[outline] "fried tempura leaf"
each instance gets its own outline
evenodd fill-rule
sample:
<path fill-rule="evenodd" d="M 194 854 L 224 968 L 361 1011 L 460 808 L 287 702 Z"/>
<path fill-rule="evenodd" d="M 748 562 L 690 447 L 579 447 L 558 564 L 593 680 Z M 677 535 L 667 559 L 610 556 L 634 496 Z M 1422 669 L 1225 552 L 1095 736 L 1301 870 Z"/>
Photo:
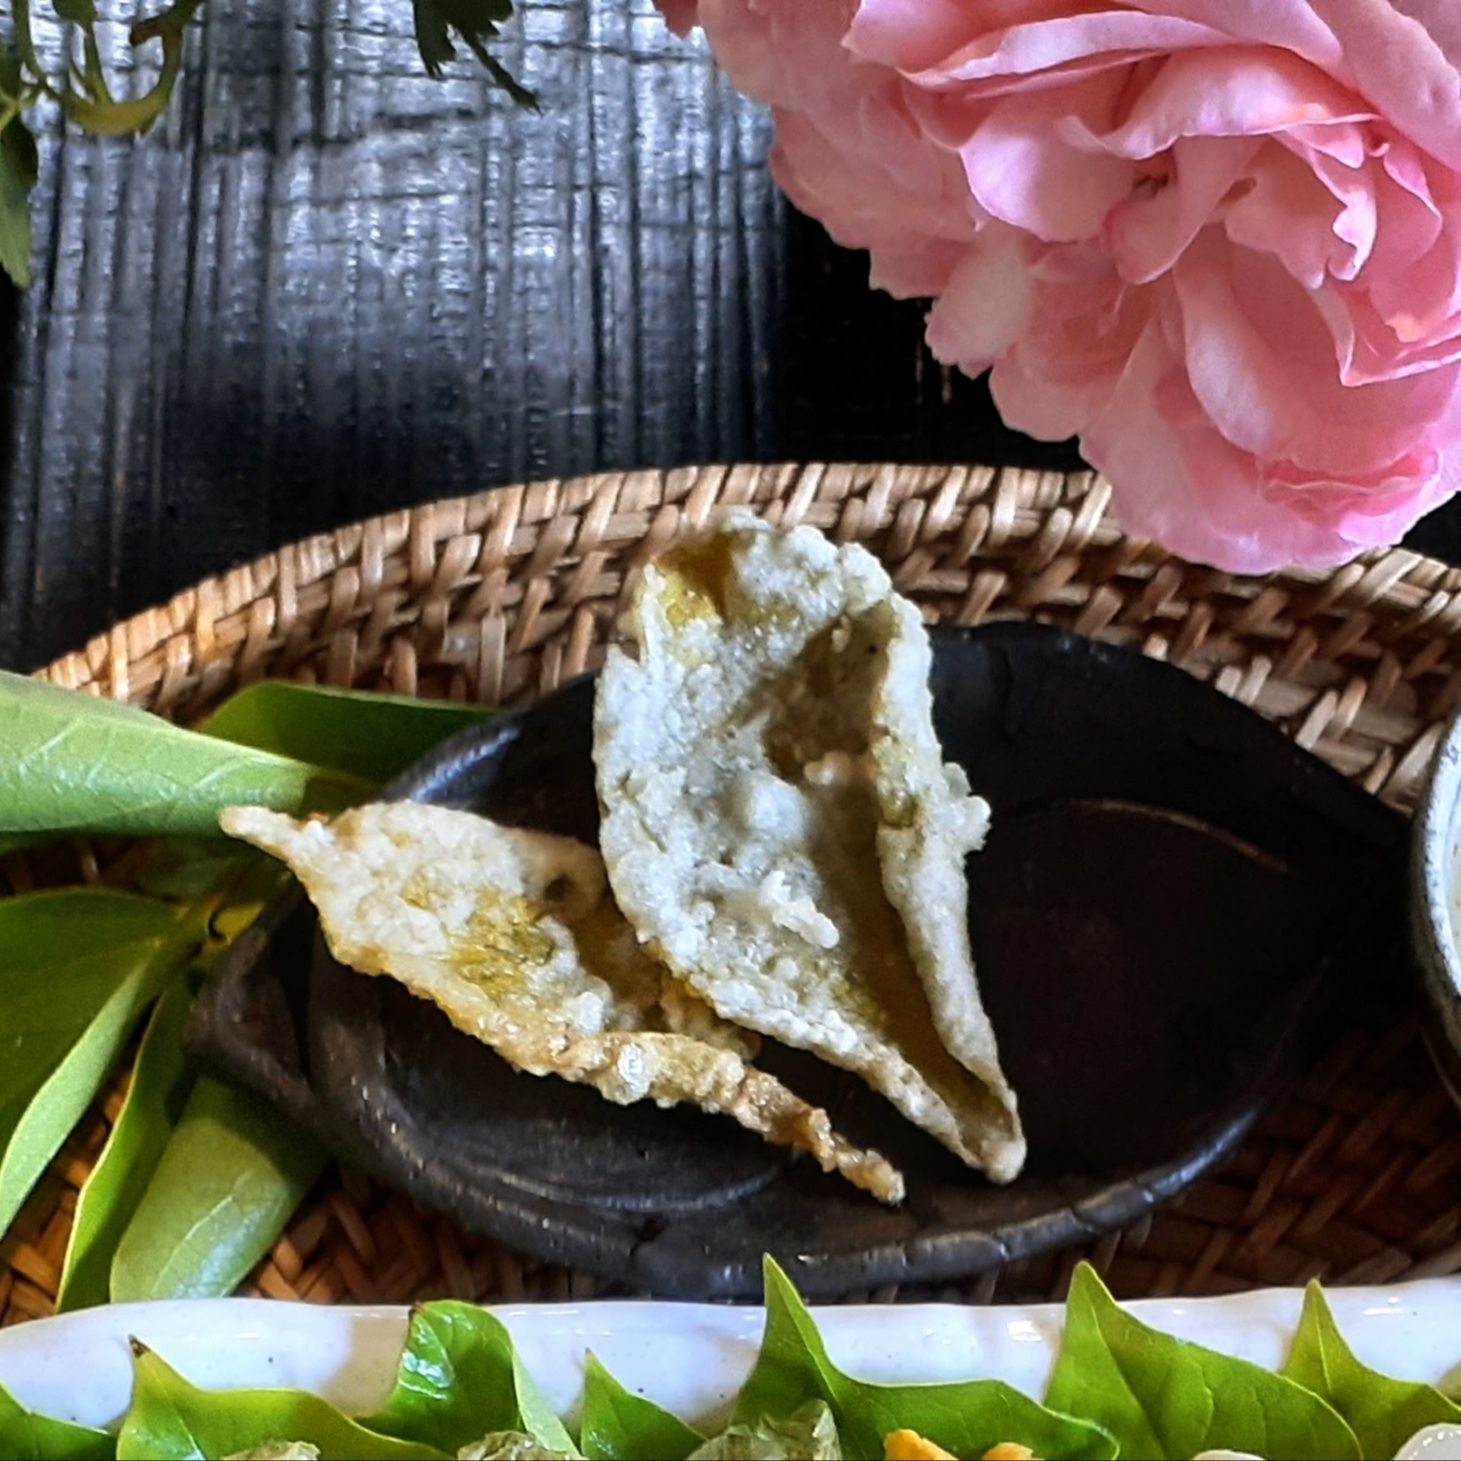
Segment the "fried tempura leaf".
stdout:
<path fill-rule="evenodd" d="M 643 952 L 609 895 L 599 854 L 572 839 L 501 826 L 473 814 L 413 803 L 371 804 L 327 822 L 301 822 L 257 808 L 232 808 L 222 816 L 223 828 L 284 860 L 310 893 L 334 957 L 365 974 L 388 974 L 441 1008 L 458 1028 L 486 1043 L 521 1071 L 589 1084 L 612 1102 L 688 1103 L 730 1117 L 770 1141 L 807 1151 L 821 1164 L 890 1202 L 902 1197 L 901 1177 L 877 1154 L 853 1147 L 833 1131 L 828 1116 L 749 1063 L 756 1037 L 716 1016 Z"/>
<path fill-rule="evenodd" d="M 882 566 L 858 546 L 836 547 L 810 528 L 780 533 L 744 513 L 649 564 L 629 614 L 639 658 L 612 651 L 595 694 L 595 759 L 603 817 L 601 843 L 616 901 L 641 938 L 720 1015 L 858 1073 L 910 1119 L 999 1182 L 1016 1176 L 1026 1151 L 1013 1094 L 1000 1069 L 995 1038 L 980 1001 L 969 946 L 964 858 L 982 840 L 989 813 L 957 766 L 945 765 L 931 720 L 928 637 L 915 608 L 896 594 Z"/>

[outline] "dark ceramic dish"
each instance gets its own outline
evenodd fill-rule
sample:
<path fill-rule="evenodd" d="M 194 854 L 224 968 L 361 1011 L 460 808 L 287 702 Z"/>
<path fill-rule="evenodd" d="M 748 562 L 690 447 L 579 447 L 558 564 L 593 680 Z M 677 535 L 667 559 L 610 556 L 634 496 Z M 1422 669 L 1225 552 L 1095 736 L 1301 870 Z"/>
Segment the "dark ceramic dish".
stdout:
<path fill-rule="evenodd" d="M 1428 1017 L 1424 1035 L 1445 1086 L 1461 1106 L 1461 924 L 1461 736 L 1460 713 L 1449 724 L 1431 766 L 1428 783 L 1412 826 L 1410 897 L 1411 939 L 1422 981 Z"/>
<path fill-rule="evenodd" d="M 214 1065 L 270 1096 L 346 1158 L 513 1247 L 672 1297 L 745 1296 L 758 1292 L 760 1255 L 770 1250 L 809 1293 L 962 1274 L 1128 1223 L 1183 1186 L 1238 1139 L 1358 978 L 1387 979 L 1403 909 L 1404 823 L 1255 714 L 1176 669 L 1131 652 L 1037 625 L 998 625 L 934 633 L 936 721 L 945 747 L 995 809 L 991 842 L 969 865 L 971 926 L 981 986 L 1028 1129 L 1030 1164 L 1012 1186 L 995 1188 L 900 1118 L 858 1081 L 792 1051 L 770 1048 L 762 1062 L 829 1109 L 844 1131 L 887 1152 L 908 1174 L 909 1200 L 893 1211 L 721 1120 L 691 1111 L 612 1106 L 587 1089 L 519 1074 L 391 981 L 354 975 L 327 956 L 308 906 L 297 893 L 279 900 L 221 963 L 194 1017 L 193 1048 Z M 591 681 L 577 681 L 542 703 L 451 739 L 387 792 L 595 840 L 598 816 L 590 753 Z"/>

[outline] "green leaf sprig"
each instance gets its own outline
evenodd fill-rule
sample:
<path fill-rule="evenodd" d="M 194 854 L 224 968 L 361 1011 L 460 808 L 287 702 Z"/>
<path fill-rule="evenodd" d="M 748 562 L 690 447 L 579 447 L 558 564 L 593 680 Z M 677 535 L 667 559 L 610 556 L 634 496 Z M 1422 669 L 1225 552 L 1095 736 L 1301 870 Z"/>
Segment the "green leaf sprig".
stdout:
<path fill-rule="evenodd" d="M 1047 1404 L 1092 1420 L 1117 1439 L 1120 1454 L 1178 1461 L 1212 1450 L 1247 1452 L 1275 1461 L 1296 1461 L 1317 1456 L 1359 1461 L 1361 1451 L 1355 1434 L 1328 1401 L 1296 1382 L 1252 1364 L 1164 1334 L 1142 1323 L 1116 1303 L 1091 1267 L 1082 1264 L 1075 1273 L 1067 1303 L 1061 1353 L 1047 1393 Z"/>
<path fill-rule="evenodd" d="M 25 1461 L 109 1461 L 116 1453 L 116 1439 L 107 1432 L 36 1414 L 22 1406 L 0 1387 L 0 1456 L 21 1458 Z"/>
<path fill-rule="evenodd" d="M 194 987 L 181 979 L 167 989 L 154 1007 L 136 1058 L 125 1100 L 105 1147 L 80 1192 L 57 1296 L 58 1312 L 106 1303 L 110 1296 L 112 1258 L 180 1121 L 193 1078 L 183 1051 L 183 1032 L 193 1002 Z"/>
<path fill-rule="evenodd" d="M 550 1449 L 576 1455 L 571 1438 L 522 1365 L 510 1335 L 502 1322 L 476 1305 L 452 1301 L 439 1301 L 414 1308 L 394 1386 L 383 1407 L 363 1423 L 385 1434 L 454 1451 L 492 1433 L 514 1432 L 527 1433 Z"/>
<path fill-rule="evenodd" d="M 827 1402 L 848 1456 L 880 1456 L 885 1435 L 909 1427 L 957 1456 L 980 1456 L 999 1443 L 1024 1444 L 1045 1461 L 1116 1457 L 1117 1445 L 1096 1411 L 1070 1409 L 1055 1397 L 1042 1406 L 1003 1382 L 988 1380 L 919 1385 L 884 1385 L 855 1380 L 832 1365 L 812 1317 L 782 1269 L 768 1258 L 765 1263 L 766 1325 L 758 1361 L 735 1406 L 734 1418 L 737 1423 L 790 1419 L 812 1398 Z"/>
<path fill-rule="evenodd" d="M 32 0 L 15 0 L 11 37 L 0 44 L 0 266 L 20 288 L 30 284 L 32 239 L 29 196 L 38 178 L 37 147 L 24 115 L 46 100 L 58 104 L 68 123 L 96 135 L 139 135 L 148 132 L 166 107 L 182 69 L 185 35 L 204 0 L 172 0 L 163 10 L 134 20 L 127 35 L 134 50 L 158 43 L 161 56 L 154 81 L 134 96 L 116 96 L 102 61 L 94 0 L 52 0 L 54 16 L 68 26 L 68 57 L 54 74 L 46 68 L 34 42 Z M 523 106 L 536 110 L 536 98 L 502 66 L 489 49 L 513 14 L 513 0 L 412 0 L 418 50 L 427 73 L 435 79 L 457 55 L 456 42 L 464 44 L 493 80 Z"/>
<path fill-rule="evenodd" d="M 0 833 L 37 835 L 216 836 L 218 814 L 229 804 L 250 803 L 292 812 L 339 809 L 368 794 L 373 784 L 367 779 L 184 729 L 134 706 L 64 690 L 24 676 L 0 672 Z"/>
<path fill-rule="evenodd" d="M 278 865 L 218 835 L 217 813 L 234 802 L 270 805 L 294 814 L 338 808 L 368 797 L 444 738 L 491 713 L 480 707 L 262 681 L 228 700 L 198 732 L 184 729 L 141 710 L 14 675 L 0 674 L 0 846 L 82 834 L 153 839 L 134 871 L 145 896 L 106 889 L 67 888 L 0 900 L 0 1234 L 111 1074 L 136 1030 L 146 1024 L 127 1097 L 101 1154 L 80 1191 L 57 1302 L 63 1310 L 119 1299 L 213 1295 L 229 1292 L 272 1245 L 325 1161 L 318 1144 L 248 1093 L 197 1076 L 183 1056 L 182 1041 L 198 970 L 242 931 L 287 878 Z"/>
<path fill-rule="evenodd" d="M 7 1229 L 27 1195 L 104 1084 L 146 1008 L 185 964 L 199 934 L 194 922 L 169 905 L 122 892 L 64 888 L 0 901 L 0 1008 L 5 1012 L 1 1036 L 7 1058 L 0 1062 L 0 1233 Z"/>
<path fill-rule="evenodd" d="M 1325 1400 L 1344 1420 L 1356 1436 L 1363 1456 L 1394 1456 L 1406 1440 L 1427 1426 L 1445 1423 L 1461 1425 L 1461 1408 L 1431 1385 L 1395 1379 L 1363 1365 L 1343 1339 L 1317 1281 L 1311 1282 L 1306 1291 L 1300 1324 L 1281 1374 Z"/>
<path fill-rule="evenodd" d="M 231 1292 L 269 1250 L 324 1166 L 325 1155 L 316 1142 L 254 1093 L 204 1077 L 198 1079 L 131 1218 L 117 1243 L 110 1271 L 110 1297 L 115 1301 L 216 1296 Z"/>
<path fill-rule="evenodd" d="M 1121 1309 L 1084 1264 L 1072 1284 L 1060 1357 L 1043 1406 L 1024 1396 L 1013 1406 L 992 1381 L 921 1385 L 872 1385 L 832 1368 L 814 1321 L 781 1271 L 768 1261 L 767 1325 L 756 1365 L 735 1402 L 732 1423 L 709 1436 L 623 1386 L 590 1355 L 586 1357 L 579 1443 L 584 1458 L 648 1458 L 652 1461 L 881 1456 L 892 1431 L 908 1431 L 959 1456 L 981 1456 L 992 1445 L 1025 1445 L 1041 1456 L 1134 1456 L 1191 1456 L 1203 1448 L 1245 1450 L 1263 1456 L 1392 1456 L 1423 1427 L 1457 1420 L 1456 1408 L 1429 1385 L 1392 1379 L 1360 1364 L 1342 1338 L 1316 1285 L 1310 1288 L 1284 1373 L 1277 1374 L 1152 1330 Z M 288 1389 L 209 1390 L 193 1385 L 148 1348 L 134 1343 L 134 1388 L 117 1436 L 35 1414 L 0 1389 L 0 1454 L 28 1458 L 190 1458 L 318 1453 L 325 1457 L 571 1459 L 581 1452 L 528 1376 L 507 1329 L 484 1309 L 440 1300 L 413 1309 L 390 1395 L 372 1416 L 350 1417 L 318 1397 Z M 1051 1409 L 1058 1401 L 1080 1407 L 1070 1416 Z"/>
<path fill-rule="evenodd" d="M 699 1432 L 653 1402 L 626 1389 L 590 1351 L 585 1360 L 585 1383 L 580 1424 L 580 1446 L 587 1461 L 683 1461 L 706 1440 Z"/>
<path fill-rule="evenodd" d="M 317 1447 L 323 1456 L 371 1461 L 437 1461 L 447 1453 L 422 1445 L 380 1435 L 350 1420 L 326 1401 L 299 1391 L 280 1389 L 210 1392 L 192 1385 L 151 1351 L 135 1344 L 134 1387 L 131 1405 L 123 1421 L 115 1452 L 119 1461 L 188 1461 L 235 1456 L 271 1443 L 302 1441 Z"/>

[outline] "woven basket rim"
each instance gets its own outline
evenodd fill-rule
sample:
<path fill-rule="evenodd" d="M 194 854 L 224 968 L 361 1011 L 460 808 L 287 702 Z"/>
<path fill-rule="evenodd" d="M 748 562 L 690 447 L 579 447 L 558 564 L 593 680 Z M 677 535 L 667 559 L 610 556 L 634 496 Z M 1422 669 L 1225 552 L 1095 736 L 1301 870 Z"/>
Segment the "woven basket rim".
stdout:
<path fill-rule="evenodd" d="M 1094 469 L 1061 470 L 1024 468 L 996 464 L 882 463 L 853 459 L 830 462 L 786 460 L 767 464 L 718 463 L 695 467 L 634 469 L 535 479 L 412 504 L 315 532 L 209 575 L 129 615 L 33 671 L 34 675 L 76 688 L 91 689 L 114 682 L 102 672 L 192 632 L 202 617 L 254 599 L 278 582 L 297 590 L 331 577 L 373 543 L 381 551 L 407 543 L 423 547 L 452 533 L 452 526 L 479 513 L 487 526 L 504 516 L 510 499 L 514 518 L 533 497 L 583 490 L 599 501 L 611 501 L 627 489 L 650 487 L 666 495 L 677 477 L 752 472 L 776 478 L 913 472 L 934 480 L 987 472 L 996 483 L 1009 475 L 1071 485 L 1099 503 L 1098 519 L 1107 536 L 1152 563 L 1184 562 L 1152 541 L 1128 534 L 1112 512 L 1110 480 Z M 1191 563 L 1186 568 L 1237 584 L 1330 585 L 1335 600 L 1356 592 L 1378 594 L 1377 602 L 1412 607 L 1408 600 L 1394 598 L 1410 582 L 1421 579 L 1429 592 L 1461 590 L 1461 567 L 1402 546 L 1366 549 L 1347 562 L 1327 570 L 1294 565 L 1265 574 L 1236 574 Z"/>
<path fill-rule="evenodd" d="M 379 514 L 266 552 L 131 616 L 36 673 L 56 683 L 116 696 L 188 721 L 233 690 L 266 674 L 496 703 L 520 701 L 595 663 L 642 557 L 722 504 L 747 503 L 784 522 L 810 521 L 839 539 L 865 541 L 932 617 L 965 624 L 992 618 L 1040 618 L 1170 659 L 1264 714 L 1399 810 L 1412 806 L 1443 724 L 1461 704 L 1461 571 L 1404 548 L 1371 551 L 1336 571 L 1297 569 L 1249 579 L 1190 564 L 1124 534 L 1109 514 L 1110 486 L 1097 475 L 958 464 L 778 463 L 604 473 L 508 486 Z M 1313 1276 L 1354 1283 L 1461 1272 L 1461 1122 L 1421 1054 L 1412 1022 L 1389 1009 L 1339 1042 L 1305 1087 L 1262 1123 L 1233 1161 L 1143 1223 L 1078 1250 L 1007 1265 L 930 1294 L 966 1299 L 1050 1297 L 1061 1292 L 1076 1257 L 1090 1257 L 1118 1293 L 1155 1295 L 1289 1284 Z M 600 1286 L 468 1237 L 400 1197 L 346 1173 L 329 1180 L 249 1281 L 255 1294 L 371 1303 L 441 1294 L 508 1299 L 586 1297 Z M 48 1312 L 76 1188 L 105 1136 L 114 1090 L 60 1159 L 0 1256 L 0 1323 Z M 29 875 L 14 857 L 0 859 L 0 892 Z M 101 877 L 94 855 L 76 876 Z"/>

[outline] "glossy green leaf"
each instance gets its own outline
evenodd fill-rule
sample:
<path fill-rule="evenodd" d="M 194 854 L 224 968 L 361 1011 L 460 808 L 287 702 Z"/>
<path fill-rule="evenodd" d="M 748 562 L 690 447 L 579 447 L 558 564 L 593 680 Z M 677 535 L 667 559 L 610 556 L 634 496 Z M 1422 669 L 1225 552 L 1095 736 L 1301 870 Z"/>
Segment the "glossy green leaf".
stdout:
<path fill-rule="evenodd" d="M 115 1439 L 105 1432 L 37 1414 L 24 1408 L 4 1388 L 0 1386 L 0 1455 L 15 1461 L 105 1461 L 115 1455 Z"/>
<path fill-rule="evenodd" d="M 268 1251 L 324 1165 L 324 1155 L 316 1142 L 256 1095 L 205 1077 L 199 1079 L 116 1251 L 111 1272 L 111 1295 L 114 1301 L 227 1295 Z"/>
<path fill-rule="evenodd" d="M 450 735 L 490 718 L 494 712 L 483 706 L 322 687 L 278 680 L 264 680 L 248 687 L 227 701 L 199 728 L 208 735 L 355 776 L 379 785 L 392 780 Z"/>
<path fill-rule="evenodd" d="M 1298 1384 L 1254 1365 L 1157 1332 L 1120 1309 L 1091 1267 L 1083 1263 L 1076 1271 L 1068 1300 L 1061 1352 L 1047 1395 L 1047 1404 L 1093 1419 L 1118 1439 L 1122 1456 L 1184 1459 L 1215 1448 L 1250 1452 L 1274 1461 L 1321 1456 L 1359 1460 L 1361 1452 L 1355 1435 L 1330 1405 Z"/>
<path fill-rule="evenodd" d="M 1004 1441 L 1026 1445 L 1045 1461 L 1061 1461 L 1065 1458 L 1111 1458 L 1117 1454 L 1113 1439 L 1098 1426 L 1042 1406 L 1002 1382 L 985 1380 L 938 1384 L 883 1385 L 854 1380 L 832 1366 L 812 1318 L 782 1270 L 768 1258 L 765 1265 L 767 1324 L 756 1366 L 736 1402 L 734 1418 L 737 1423 L 788 1419 L 812 1399 L 824 1400 L 831 1410 L 847 1456 L 881 1456 L 884 1437 L 896 1429 L 911 1428 L 958 1456 L 981 1456 L 991 1447 Z"/>
<path fill-rule="evenodd" d="M 579 1446 L 587 1461 L 676 1461 L 683 1461 L 704 1439 L 701 1434 L 647 1398 L 628 1391 L 590 1351 L 586 1358 L 585 1386 L 582 1403 Z"/>
<path fill-rule="evenodd" d="M 135 877 L 135 887 L 150 896 L 191 902 L 203 899 L 223 885 L 238 871 L 242 859 L 251 854 L 234 840 L 216 836 L 191 838 L 163 838 L 149 845 L 141 859 Z"/>
<path fill-rule="evenodd" d="M 1400 1381 L 1361 1364 L 1342 1337 L 1316 1281 L 1306 1291 L 1301 1320 L 1282 1374 L 1328 1402 L 1353 1430 L 1364 1456 L 1393 1457 L 1406 1440 L 1424 1427 L 1440 1423 L 1461 1424 L 1461 1408 L 1428 1384 Z"/>
<path fill-rule="evenodd" d="M 165 992 L 154 1009 L 135 1062 L 126 1098 L 101 1154 L 81 1188 L 63 1266 L 57 1302 L 60 1311 L 108 1302 L 113 1256 L 180 1119 L 193 1078 L 183 1050 L 183 1034 L 194 996 L 193 982 L 181 979 Z"/>
<path fill-rule="evenodd" d="M 185 730 L 136 708 L 7 673 L 0 673 L 0 834 L 32 832 L 99 833 L 146 836 L 214 834 L 220 810 L 235 803 L 259 804 L 287 812 L 344 806 L 369 791 L 362 781 L 291 759 Z"/>
<path fill-rule="evenodd" d="M 0 265 L 18 287 L 27 287 L 31 278 L 30 258 L 32 250 L 30 195 L 36 181 L 38 160 L 35 140 L 25 124 L 18 116 L 13 116 L 0 134 Z"/>
<path fill-rule="evenodd" d="M 105 1082 L 144 1010 L 196 947 L 198 933 L 164 904 L 124 893 L 67 888 L 0 901 L 0 1065 L 0 1234 L 8 1227 L 27 1194 Z"/>
<path fill-rule="evenodd" d="M 314 1445 L 326 1458 L 356 1458 L 360 1461 L 434 1461 L 443 1454 L 425 1446 L 374 1434 L 321 1399 L 298 1391 L 278 1389 L 209 1391 L 193 1386 L 152 1352 L 136 1345 L 133 1398 L 121 1425 L 116 1454 L 120 1461 L 210 1461 L 248 1451 L 270 1442 L 301 1441 Z"/>
<path fill-rule="evenodd" d="M 428 1444 L 452 1452 L 491 1433 L 525 1431 L 550 1448 L 576 1455 L 570 1436 L 522 1366 L 508 1331 L 499 1320 L 478 1306 L 455 1301 L 437 1301 L 416 1307 L 412 1316 L 395 1383 L 383 1409 L 362 1423 L 383 1433 Z"/>

